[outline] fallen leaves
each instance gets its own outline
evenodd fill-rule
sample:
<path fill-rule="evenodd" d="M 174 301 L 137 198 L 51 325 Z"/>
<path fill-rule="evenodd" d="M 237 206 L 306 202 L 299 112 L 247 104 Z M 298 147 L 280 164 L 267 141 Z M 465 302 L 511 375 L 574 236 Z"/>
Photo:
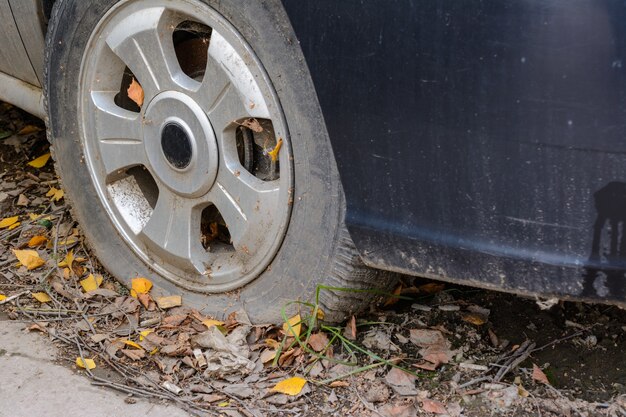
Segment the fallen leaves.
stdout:
<path fill-rule="evenodd" d="M 36 126 L 32 125 L 25 125 L 18 133 L 18 135 L 23 136 L 35 133 L 40 132 L 42 129 Z"/>
<path fill-rule="evenodd" d="M 533 364 L 532 379 L 538 382 L 548 385 L 550 385 L 550 383 L 545 373 L 535 364 Z"/>
<path fill-rule="evenodd" d="M 39 292 L 35 293 L 32 293 L 32 297 L 41 303 L 46 303 L 51 301 L 52 300 L 50 296 L 47 293 L 43 292 Z"/>
<path fill-rule="evenodd" d="M 169 309 L 183 305 L 182 304 L 182 297 L 178 295 L 177 295 L 172 296 L 160 297 L 156 299 L 156 301 L 158 307 L 164 310 Z"/>
<path fill-rule="evenodd" d="M 93 359 L 85 358 L 84 361 L 81 357 L 77 357 L 79 358 L 76 358 L 76 366 L 82 369 L 84 369 L 91 370 L 96 368 L 96 365 L 94 360 Z"/>
<path fill-rule="evenodd" d="M 288 319 L 283 325 L 283 332 L 287 335 L 297 338 L 299 338 L 301 331 L 301 324 L 302 320 L 300 314 L 298 314 Z"/>
<path fill-rule="evenodd" d="M 40 169 L 44 167 L 48 162 L 51 157 L 51 153 L 47 153 L 29 162 L 28 165 L 35 168 Z"/>
<path fill-rule="evenodd" d="M 424 398 L 420 401 L 422 402 L 421 406 L 424 411 L 435 414 L 448 414 L 448 410 L 445 408 L 444 404 L 438 401 Z"/>
<path fill-rule="evenodd" d="M 64 198 L 64 191 L 53 187 L 47 192 L 46 197 L 49 197 L 51 201 L 57 202 Z"/>
<path fill-rule="evenodd" d="M 33 250 L 12 250 L 19 262 L 29 270 L 33 270 L 38 268 L 44 265 L 46 261 L 42 259 L 37 251 Z"/>
<path fill-rule="evenodd" d="M 15 224 L 19 221 L 19 216 L 13 216 L 15 217 L 5 218 L 0 221 L 0 229 L 5 229 L 10 227 Z"/>
<path fill-rule="evenodd" d="M 268 155 L 272 158 L 270 159 L 274 162 L 278 161 L 279 155 L 279 153 L 283 145 L 283 139 L 279 138 L 277 143 L 275 147 L 272 151 L 268 152 Z"/>
<path fill-rule="evenodd" d="M 299 377 L 292 377 L 285 380 L 279 382 L 273 387 L 271 391 L 280 393 L 292 396 L 297 396 L 302 390 L 306 384 L 307 380 L 303 378 Z"/>
<path fill-rule="evenodd" d="M 138 294 L 147 294 L 151 289 L 153 285 L 151 281 L 145 278 L 140 277 L 132 279 L 131 285 L 131 295 L 136 298 Z"/>
<path fill-rule="evenodd" d="M 5 300 L 7 297 L 6 295 L 0 294 L 0 302 Z"/>
<path fill-rule="evenodd" d="M 47 243 L 49 239 L 44 236 L 38 236 L 40 235 L 36 236 L 33 236 L 29 241 L 27 245 L 30 248 L 35 248 L 43 245 Z"/>
<path fill-rule="evenodd" d="M 308 341 L 310 347 L 316 352 L 321 352 L 327 348 L 329 344 L 329 340 L 325 333 L 319 332 L 320 333 L 315 333 L 311 335 Z"/>
<path fill-rule="evenodd" d="M 416 377 L 415 376 L 395 367 L 392 367 L 385 377 L 385 382 L 399 395 L 405 396 L 416 395 L 417 393 L 415 386 Z"/>
<path fill-rule="evenodd" d="M 85 279 L 80 281 L 80 284 L 83 289 L 86 293 L 96 290 L 102 285 L 103 279 L 103 277 L 99 275 L 95 276 L 91 274 Z"/>
<path fill-rule="evenodd" d="M 420 353 L 427 363 L 415 364 L 416 367 L 427 370 L 433 370 L 443 363 L 447 363 L 452 359 L 452 354 L 450 342 L 445 338 L 440 330 L 426 329 L 412 329 L 410 332 L 410 341 L 421 348 Z"/>
<path fill-rule="evenodd" d="M 143 105 L 145 97 L 144 91 L 141 85 L 133 78 L 133 79 L 127 91 L 128 97 L 140 107 Z"/>

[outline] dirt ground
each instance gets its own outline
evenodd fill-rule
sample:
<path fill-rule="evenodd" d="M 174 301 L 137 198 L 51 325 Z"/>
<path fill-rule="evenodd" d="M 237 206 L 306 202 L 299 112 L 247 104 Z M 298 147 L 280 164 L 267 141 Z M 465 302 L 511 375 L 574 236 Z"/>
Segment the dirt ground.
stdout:
<path fill-rule="evenodd" d="M 444 415 L 455 416 L 626 416 L 626 313 L 616 307 L 565 302 L 547 304 L 511 295 L 402 277 L 396 292 L 400 297 L 383 296 L 379 305 L 339 326 L 324 325 L 317 313 L 304 305 L 291 326 L 249 325 L 243 311 L 220 322 L 176 303 L 152 298 L 148 287 L 131 295 L 104 272 L 83 245 L 80 229 L 71 218 L 49 160 L 42 166 L 28 163 L 49 152 L 42 122 L 9 105 L 0 104 L 0 219 L 7 220 L 0 227 L 0 315 L 23 323 L 23 328 L 48 339 L 61 349 L 59 363 L 86 377 L 80 382 L 127 394 L 128 415 L 133 415 L 133 402 L 143 397 L 177 406 L 192 415 L 257 416 L 390 416 Z M 78 368 L 76 362 L 85 363 L 93 358 L 95 369 Z M 27 253 L 14 250 L 36 251 L 34 258 L 24 258 Z M 10 405 L 12 399 L 0 398 L 0 404 Z"/>

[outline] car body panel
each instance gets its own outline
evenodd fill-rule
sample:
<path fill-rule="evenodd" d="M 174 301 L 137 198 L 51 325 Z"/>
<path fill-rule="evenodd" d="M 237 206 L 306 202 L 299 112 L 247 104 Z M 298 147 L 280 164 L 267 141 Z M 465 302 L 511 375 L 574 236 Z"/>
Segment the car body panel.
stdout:
<path fill-rule="evenodd" d="M 31 62 L 21 35 L 13 15 L 12 7 L 14 3 L 20 3 L 24 0 L 17 2 L 12 2 L 8 0 L 0 0 L 0 14 L 3 23 L 0 27 L 0 59 L 0 72 L 19 79 L 32 85 L 40 87 L 41 85 Z M 26 0 L 22 5 L 28 5 L 25 3 L 30 3 L 30 0 Z M 19 10 L 23 11 L 20 5 Z M 32 18 L 32 15 L 26 17 Z M 24 35 L 28 34 L 25 31 Z"/>
<path fill-rule="evenodd" d="M 477 2 L 390 0 L 283 0 L 310 68 L 338 163 L 347 200 L 349 229 L 365 261 L 371 266 L 513 291 L 624 303 L 625 299 L 626 198 L 626 5 L 613 0 L 488 0 Z"/>

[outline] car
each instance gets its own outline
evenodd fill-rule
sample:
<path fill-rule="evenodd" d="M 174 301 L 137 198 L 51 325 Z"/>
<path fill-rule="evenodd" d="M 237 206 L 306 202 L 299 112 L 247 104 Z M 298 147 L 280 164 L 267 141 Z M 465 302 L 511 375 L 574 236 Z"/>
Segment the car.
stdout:
<path fill-rule="evenodd" d="M 392 289 L 398 273 L 539 297 L 626 305 L 626 26 L 626 6 L 616 1 L 488 0 L 478 2 L 395 0 L 0 0 L 0 14 L 6 24 L 0 33 L 0 98 L 45 119 L 59 176 L 89 245 L 111 274 L 127 284 L 133 277 L 150 276 L 161 293 L 183 294 L 186 303 L 221 317 L 243 307 L 253 322 L 280 321 L 281 309 L 292 300 L 309 300 L 317 293 L 327 320 L 336 321 L 365 308 L 371 299 Z"/>

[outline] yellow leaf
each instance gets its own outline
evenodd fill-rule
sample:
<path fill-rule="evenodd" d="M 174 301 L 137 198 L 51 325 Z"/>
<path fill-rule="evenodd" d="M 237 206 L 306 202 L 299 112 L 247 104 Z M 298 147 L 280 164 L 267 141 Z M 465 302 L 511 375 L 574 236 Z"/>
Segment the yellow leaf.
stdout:
<path fill-rule="evenodd" d="M 34 248 L 46 243 L 48 240 L 46 237 L 42 236 L 34 236 L 29 240 L 28 245 L 29 248 Z"/>
<path fill-rule="evenodd" d="M 145 96 L 144 91 L 141 85 L 133 78 L 132 82 L 127 91 L 128 97 L 136 103 L 140 107 L 143 105 Z"/>
<path fill-rule="evenodd" d="M 275 147 L 272 151 L 268 152 L 268 154 L 271 158 L 273 162 L 276 162 L 278 159 L 279 152 L 282 147 L 283 143 L 283 139 L 281 138 L 280 137 Z"/>
<path fill-rule="evenodd" d="M 63 240 L 61 240 L 57 243 L 61 246 L 70 246 L 78 242 L 78 239 L 77 239 L 73 237 L 68 237 L 70 238 Z"/>
<path fill-rule="evenodd" d="M 25 136 L 23 135 L 27 135 L 41 131 L 41 130 L 39 127 L 31 125 L 27 125 L 21 129 L 18 133 L 18 135 Z"/>
<path fill-rule="evenodd" d="M 281 393 L 286 394 L 291 396 L 295 396 L 299 394 L 307 383 L 306 379 L 299 377 L 294 377 L 278 382 L 272 389 L 272 391 Z"/>
<path fill-rule="evenodd" d="M 325 316 L 325 314 L 323 310 L 318 308 L 317 313 L 317 319 L 320 320 L 324 320 Z"/>
<path fill-rule="evenodd" d="M 140 336 L 139 340 L 142 341 L 146 338 L 145 337 L 151 333 L 155 332 L 154 331 L 153 329 L 148 329 L 140 332 Z"/>
<path fill-rule="evenodd" d="M 211 319 L 205 319 L 207 320 L 202 320 L 202 324 L 209 328 L 213 326 L 222 326 L 225 324 L 222 322 L 217 320 Z"/>
<path fill-rule="evenodd" d="M 8 230 L 13 230 L 20 226 L 21 224 L 21 222 L 18 222 L 8 227 Z"/>
<path fill-rule="evenodd" d="M 229 401 L 225 401 L 220 403 L 217 405 L 220 407 L 226 407 L 230 405 L 230 402 Z"/>
<path fill-rule="evenodd" d="M 67 254 L 65 258 L 57 265 L 60 267 L 66 267 L 70 269 L 71 270 L 73 266 L 74 260 L 73 250 L 70 250 Z"/>
<path fill-rule="evenodd" d="M 148 353 L 151 355 L 155 355 L 159 351 L 158 347 L 156 347 L 151 351 Z"/>
<path fill-rule="evenodd" d="M 49 197 L 53 201 L 59 202 L 57 201 L 61 200 L 64 196 L 64 191 L 56 188 L 52 187 L 45 196 Z"/>
<path fill-rule="evenodd" d="M 182 296 L 178 296 L 174 296 L 160 297 L 156 299 L 156 302 L 159 308 L 164 309 L 168 309 L 180 306 L 182 305 Z"/>
<path fill-rule="evenodd" d="M 1 220 L 0 223 L 0 229 L 4 229 L 9 227 L 17 223 L 19 219 L 19 216 L 15 216 L 15 217 L 6 218 Z"/>
<path fill-rule="evenodd" d="M 6 299 L 8 297 L 4 296 L 6 295 L 0 294 L 0 301 L 2 301 Z"/>
<path fill-rule="evenodd" d="M 39 157 L 28 163 L 28 165 L 38 169 L 42 168 L 46 165 L 49 160 L 52 154 L 48 153 Z"/>
<path fill-rule="evenodd" d="M 42 215 L 38 215 L 34 213 L 29 213 L 29 217 L 31 221 L 35 221 L 39 219 L 41 216 Z"/>
<path fill-rule="evenodd" d="M 298 338 L 300 336 L 301 328 L 301 317 L 298 313 L 298 315 L 291 317 L 288 321 L 283 324 L 283 330 L 285 334 Z"/>
<path fill-rule="evenodd" d="M 462 316 L 462 320 L 469 323 L 479 326 L 485 324 L 487 320 L 486 319 L 485 317 L 479 314 L 473 313 L 466 313 Z"/>
<path fill-rule="evenodd" d="M 124 340 L 123 343 L 134 348 L 138 349 L 143 350 L 143 349 L 140 345 L 135 342 L 128 340 Z"/>
<path fill-rule="evenodd" d="M 79 368 L 91 370 L 97 367 L 96 366 L 94 359 L 85 358 L 84 363 L 82 358 L 78 357 L 76 360 L 76 364 Z"/>
<path fill-rule="evenodd" d="M 28 270 L 32 270 L 36 269 L 45 264 L 45 260 L 40 257 L 37 251 L 33 250 L 12 250 L 15 255 L 21 264 L 25 266 Z"/>
<path fill-rule="evenodd" d="M 103 281 L 103 277 L 99 275 L 95 276 L 91 274 L 85 279 L 80 281 L 80 283 L 84 291 L 87 292 L 93 291 L 99 288 Z"/>
<path fill-rule="evenodd" d="M 134 298 L 139 293 L 144 294 L 149 292 L 152 287 L 152 285 L 151 281 L 145 278 L 136 278 L 132 279 L 132 287 L 131 296 L 133 290 L 135 293 Z"/>
<path fill-rule="evenodd" d="M 43 292 L 40 292 L 36 293 L 32 293 L 33 298 L 34 298 L 41 303 L 46 303 L 51 301 L 51 298 L 47 293 Z"/>
<path fill-rule="evenodd" d="M 280 345 L 281 344 L 277 341 L 273 339 L 265 339 L 265 344 L 271 348 L 275 350 L 279 349 Z"/>

